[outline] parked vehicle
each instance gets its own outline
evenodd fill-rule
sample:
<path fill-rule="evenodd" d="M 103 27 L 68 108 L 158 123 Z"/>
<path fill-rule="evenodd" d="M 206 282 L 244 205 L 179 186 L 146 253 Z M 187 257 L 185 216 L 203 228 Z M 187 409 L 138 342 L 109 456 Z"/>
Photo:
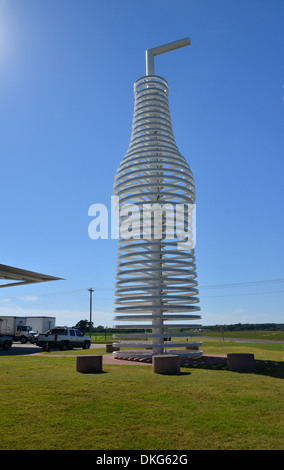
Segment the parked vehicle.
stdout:
<path fill-rule="evenodd" d="M 36 342 L 37 339 L 39 334 L 42 334 L 55 327 L 56 322 L 56 318 L 54 317 L 50 317 L 43 316 L 39 317 L 26 317 L 26 320 L 27 324 L 31 326 L 33 334 L 33 342 Z"/>
<path fill-rule="evenodd" d="M 66 350 L 74 348 L 81 348 L 86 349 L 90 348 L 91 344 L 91 340 L 89 336 L 85 336 L 81 331 L 75 328 L 61 327 L 56 327 L 44 334 L 39 335 L 36 341 L 37 346 L 42 347 L 42 351 L 47 351 L 51 349 L 55 349 Z"/>
<path fill-rule="evenodd" d="M 0 334 L 0 348 L 2 348 L 4 350 L 9 350 L 12 345 L 13 341 L 11 336 L 8 336 Z"/>
<path fill-rule="evenodd" d="M 48 329 L 55 327 L 55 317 L 29 317 L 7 316 L 0 316 L 0 334 L 7 335 L 12 337 L 13 341 L 19 341 L 24 344 L 24 343 L 29 342 L 34 343 L 36 338 L 35 337 L 37 333 L 42 333 Z"/>
<path fill-rule="evenodd" d="M 13 341 L 20 341 L 21 343 L 25 343 L 28 341 L 33 342 L 34 333 L 32 330 L 31 326 L 27 325 L 25 317 L 5 316 L 0 316 L 0 334 L 7 335 L 12 337 Z"/>

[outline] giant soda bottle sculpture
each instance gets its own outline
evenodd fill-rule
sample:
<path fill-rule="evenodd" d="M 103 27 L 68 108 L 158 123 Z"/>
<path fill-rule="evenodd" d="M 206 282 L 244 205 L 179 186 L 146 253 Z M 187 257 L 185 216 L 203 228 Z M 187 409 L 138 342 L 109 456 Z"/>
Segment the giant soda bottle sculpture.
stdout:
<path fill-rule="evenodd" d="M 193 206 L 195 199 L 195 188 L 192 173 L 188 164 L 179 151 L 174 139 L 168 102 L 168 85 L 165 79 L 154 74 L 154 56 L 190 44 L 190 40 L 186 38 L 178 41 L 151 49 L 146 51 L 146 75 L 135 82 L 134 87 L 135 104 L 131 139 L 128 151 L 118 169 L 114 184 L 114 195 L 117 202 L 118 225 L 120 232 L 118 239 L 116 297 L 116 328 L 132 332 L 113 335 L 121 340 L 113 345 L 121 349 L 113 353 L 116 358 L 138 359 L 149 358 L 153 355 L 173 353 L 182 356 L 197 356 L 202 354 L 198 347 L 203 343 L 192 341 L 192 337 L 200 335 L 199 331 L 200 325 L 193 325 L 186 322 L 202 318 L 192 312 L 199 311 L 194 249 L 192 245 L 192 212 L 184 209 Z M 188 231 L 185 231 L 180 220 L 185 221 Z M 184 234 L 181 239 L 177 237 L 177 232 Z M 172 335 L 179 340 L 171 341 Z M 191 341 L 184 341 L 190 336 Z M 131 348 L 126 350 L 120 348 Z"/>

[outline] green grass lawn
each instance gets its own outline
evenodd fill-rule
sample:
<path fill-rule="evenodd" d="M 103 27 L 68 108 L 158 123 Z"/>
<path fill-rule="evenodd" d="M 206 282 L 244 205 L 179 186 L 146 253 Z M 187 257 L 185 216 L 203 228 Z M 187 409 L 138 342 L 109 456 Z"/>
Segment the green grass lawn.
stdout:
<path fill-rule="evenodd" d="M 229 338 L 254 339 L 261 340 L 284 341 L 284 332 L 279 330 L 275 331 L 255 330 L 242 330 L 240 331 L 224 331 L 224 339 Z M 207 337 L 221 337 L 220 331 L 205 331 L 201 333 Z"/>
<path fill-rule="evenodd" d="M 255 354 L 257 369 L 252 373 L 238 373 L 228 371 L 225 366 L 181 368 L 181 374 L 177 376 L 154 374 L 151 366 L 127 365 L 103 365 L 104 372 L 100 374 L 81 374 L 76 371 L 76 358 L 53 352 L 42 356 L 0 356 L 0 427 L 1 433 L 0 450 L 155 450 L 260 449 L 284 449 L 283 415 L 283 348 L 281 344 L 238 343 L 207 340 L 203 347 L 204 353 L 225 354 L 229 352 L 251 352 Z M 105 349 L 80 351 L 84 354 L 105 353 Z M 69 353 L 77 354 L 80 350 Z"/>
<path fill-rule="evenodd" d="M 282 344 L 274 343 L 254 343 L 253 342 L 238 343 L 234 341 L 220 341 L 212 340 L 209 338 L 205 338 L 207 340 L 203 339 L 203 344 L 201 348 L 205 354 L 215 354 L 226 355 L 230 353 L 250 353 L 254 354 L 256 359 L 265 360 L 276 361 L 280 362 L 284 360 L 284 350 Z"/>
<path fill-rule="evenodd" d="M 235 338 L 252 339 L 269 340 L 280 341 L 284 341 L 284 332 L 279 330 L 275 331 L 255 330 L 243 330 L 239 331 L 224 331 L 224 338 Z M 114 339 L 112 333 L 92 333 L 92 341 L 99 343 L 112 342 L 119 341 L 118 339 Z M 202 335 L 206 337 L 221 337 L 220 331 L 202 331 Z M 179 342 L 183 340 L 182 338 L 179 338 Z M 190 333 L 189 336 L 190 339 Z M 186 340 L 186 338 L 183 339 Z"/>
<path fill-rule="evenodd" d="M 100 343 L 111 342 L 118 341 L 113 338 L 113 334 L 111 333 L 92 333 L 91 337 L 91 341 L 93 342 Z M 89 335 L 88 332 L 85 334 Z"/>

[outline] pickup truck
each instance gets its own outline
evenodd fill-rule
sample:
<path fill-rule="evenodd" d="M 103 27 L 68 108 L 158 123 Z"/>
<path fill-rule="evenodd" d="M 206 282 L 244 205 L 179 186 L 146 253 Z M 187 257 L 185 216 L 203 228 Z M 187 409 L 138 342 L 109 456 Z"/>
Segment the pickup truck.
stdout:
<path fill-rule="evenodd" d="M 55 349 L 66 350 L 74 348 L 79 348 L 88 349 L 91 345 L 91 341 L 90 337 L 86 336 L 79 330 L 75 328 L 62 327 L 58 327 L 50 330 L 45 333 L 39 335 L 36 340 L 36 345 L 42 348 L 43 351 L 48 351 L 51 349 Z"/>
<path fill-rule="evenodd" d="M 12 345 L 13 341 L 12 337 L 0 334 L 0 348 L 2 348 L 4 350 L 9 350 Z"/>

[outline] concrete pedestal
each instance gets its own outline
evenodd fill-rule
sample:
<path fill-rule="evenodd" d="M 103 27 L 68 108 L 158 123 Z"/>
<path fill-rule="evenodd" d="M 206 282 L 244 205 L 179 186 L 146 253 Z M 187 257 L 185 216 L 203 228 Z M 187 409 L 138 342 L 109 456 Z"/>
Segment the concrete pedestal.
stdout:
<path fill-rule="evenodd" d="M 231 354 L 227 354 L 227 364 L 228 370 L 235 371 L 250 371 L 255 369 L 255 363 L 254 356 L 253 354 L 245 353 L 233 353 Z"/>
<path fill-rule="evenodd" d="M 166 374 L 171 375 L 179 374 L 180 372 L 180 360 L 179 356 L 175 355 L 169 355 L 165 354 L 163 355 L 157 355 L 152 357 L 152 368 L 154 373 Z"/>
<path fill-rule="evenodd" d="M 76 370 L 77 372 L 86 373 L 97 373 L 102 372 L 102 356 L 100 355 L 84 355 L 80 356 L 76 356 Z"/>
<path fill-rule="evenodd" d="M 113 344 L 107 344 L 106 347 L 106 352 L 110 352 L 109 353 L 116 351 L 120 351 L 120 348 L 118 347 L 114 347 Z"/>

